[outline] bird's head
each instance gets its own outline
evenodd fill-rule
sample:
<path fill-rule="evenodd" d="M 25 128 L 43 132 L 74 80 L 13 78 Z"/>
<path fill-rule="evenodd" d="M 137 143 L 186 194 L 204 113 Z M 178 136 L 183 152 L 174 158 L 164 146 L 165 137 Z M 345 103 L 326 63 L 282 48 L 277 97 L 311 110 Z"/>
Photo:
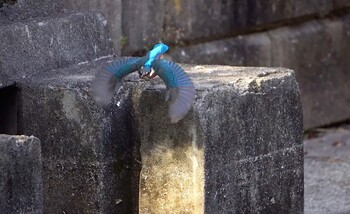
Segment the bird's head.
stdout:
<path fill-rule="evenodd" d="M 169 48 L 168 46 L 162 43 L 159 43 L 154 46 L 151 51 L 148 52 L 147 57 L 148 59 L 141 69 L 138 71 L 140 78 L 142 78 L 148 80 L 154 78 L 156 75 L 153 69 L 152 68 L 152 64 L 155 60 L 160 59 L 164 56 L 163 55 Z"/>

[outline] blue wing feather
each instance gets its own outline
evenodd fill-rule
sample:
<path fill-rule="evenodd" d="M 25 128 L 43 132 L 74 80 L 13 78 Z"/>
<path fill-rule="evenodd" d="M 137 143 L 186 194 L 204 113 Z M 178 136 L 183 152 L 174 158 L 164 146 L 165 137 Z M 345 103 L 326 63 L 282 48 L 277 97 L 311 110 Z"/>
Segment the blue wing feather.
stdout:
<path fill-rule="evenodd" d="M 193 84 L 191 80 L 185 72 L 180 66 L 173 62 L 165 60 L 155 60 L 153 64 L 152 65 L 155 70 L 156 70 L 156 74 L 163 80 L 168 87 L 172 88 L 182 86 L 193 86 Z"/>
<path fill-rule="evenodd" d="M 120 79 L 129 74 L 141 68 L 143 64 L 141 61 L 142 61 L 142 58 L 136 57 L 131 57 L 129 58 L 128 58 L 116 60 L 110 63 L 106 66 L 106 70 L 114 74 L 116 78 L 120 78 Z"/>
<path fill-rule="evenodd" d="M 163 80 L 167 87 L 167 98 L 170 102 L 169 109 L 169 116 L 172 123 L 175 123 L 182 119 L 189 111 L 195 99 L 195 90 L 194 85 L 190 78 L 180 66 L 173 62 L 157 59 L 152 62 L 152 66 L 154 69 L 156 74 Z M 97 104 L 102 105 L 108 104 L 113 96 L 115 90 L 120 84 L 123 77 L 141 68 L 146 63 L 148 56 L 140 58 L 126 58 L 114 61 L 110 63 L 103 69 L 96 73 L 92 83 L 92 94 Z"/>
<path fill-rule="evenodd" d="M 171 97 L 167 99 L 171 100 L 170 101 L 169 109 L 169 113 L 168 113 L 172 123 L 175 123 L 182 119 L 189 111 L 194 101 L 195 95 L 195 90 L 194 85 L 190 78 L 180 66 L 173 62 L 168 61 L 164 60 L 155 60 L 152 65 L 155 70 L 155 72 L 165 83 L 169 91 L 166 95 Z"/>
<path fill-rule="evenodd" d="M 107 105 L 111 100 L 117 87 L 121 85 L 122 78 L 127 75 L 141 68 L 144 63 L 147 59 L 147 57 L 137 58 L 139 57 L 130 57 L 132 58 L 127 58 L 116 60 L 108 64 L 105 68 L 100 70 L 96 73 L 94 78 L 92 82 L 92 95 L 96 103 L 101 106 Z"/>

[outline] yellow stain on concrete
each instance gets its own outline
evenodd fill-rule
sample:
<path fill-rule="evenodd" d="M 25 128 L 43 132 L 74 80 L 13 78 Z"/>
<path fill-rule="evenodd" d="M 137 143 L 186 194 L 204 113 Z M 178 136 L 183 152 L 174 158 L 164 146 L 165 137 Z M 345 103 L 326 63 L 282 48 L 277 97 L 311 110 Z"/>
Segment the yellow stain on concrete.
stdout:
<path fill-rule="evenodd" d="M 196 131 L 194 127 L 189 130 L 192 136 L 192 142 L 184 142 L 180 145 L 174 146 L 171 139 L 167 139 L 162 142 L 158 142 L 152 149 L 152 151 L 145 151 L 145 148 L 141 148 L 142 167 L 140 177 L 139 204 L 139 212 L 143 214 L 160 214 L 164 213 L 169 214 L 187 214 L 200 214 L 204 213 L 204 148 L 198 148 L 196 140 Z"/>
<path fill-rule="evenodd" d="M 181 0 L 174 0 L 174 4 L 176 13 L 176 15 L 180 15 L 179 14 L 182 8 L 181 4 Z"/>

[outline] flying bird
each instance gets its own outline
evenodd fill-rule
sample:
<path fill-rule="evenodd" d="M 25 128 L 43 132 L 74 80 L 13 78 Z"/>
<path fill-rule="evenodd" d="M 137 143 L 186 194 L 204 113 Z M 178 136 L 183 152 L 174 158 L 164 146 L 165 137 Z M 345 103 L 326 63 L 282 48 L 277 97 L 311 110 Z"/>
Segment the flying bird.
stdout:
<path fill-rule="evenodd" d="M 99 106 L 104 106 L 110 103 L 116 89 L 121 86 L 122 80 L 125 76 L 136 71 L 138 72 L 140 78 L 149 80 L 159 76 L 164 82 L 166 86 L 165 101 L 169 102 L 169 108 L 168 115 L 172 123 L 176 123 L 186 115 L 190 109 L 194 101 L 195 95 L 195 90 L 194 85 L 190 78 L 180 66 L 173 62 L 161 59 L 161 57 L 169 48 L 168 46 L 162 43 L 158 43 L 144 57 L 132 57 L 120 59 L 111 62 L 103 69 L 98 71 L 95 76 L 92 83 L 92 94 L 95 101 Z"/>

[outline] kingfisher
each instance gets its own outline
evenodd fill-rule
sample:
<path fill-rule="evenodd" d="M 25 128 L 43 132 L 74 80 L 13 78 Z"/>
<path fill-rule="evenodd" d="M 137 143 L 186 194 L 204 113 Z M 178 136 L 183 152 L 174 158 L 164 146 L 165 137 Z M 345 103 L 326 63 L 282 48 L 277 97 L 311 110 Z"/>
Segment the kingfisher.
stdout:
<path fill-rule="evenodd" d="M 183 69 L 178 64 L 161 58 L 163 54 L 168 51 L 169 47 L 162 43 L 158 43 L 144 57 L 129 57 L 112 61 L 106 65 L 104 69 L 100 70 L 96 73 L 92 83 L 92 95 L 96 103 L 100 106 L 104 106 L 110 103 L 114 93 L 121 85 L 123 78 L 129 74 L 137 71 L 140 78 L 150 80 L 158 76 L 162 79 L 166 86 L 165 101 L 169 103 L 169 109 L 168 113 L 171 123 L 176 123 L 186 115 L 190 109 L 195 99 L 195 88 L 193 82 Z"/>

